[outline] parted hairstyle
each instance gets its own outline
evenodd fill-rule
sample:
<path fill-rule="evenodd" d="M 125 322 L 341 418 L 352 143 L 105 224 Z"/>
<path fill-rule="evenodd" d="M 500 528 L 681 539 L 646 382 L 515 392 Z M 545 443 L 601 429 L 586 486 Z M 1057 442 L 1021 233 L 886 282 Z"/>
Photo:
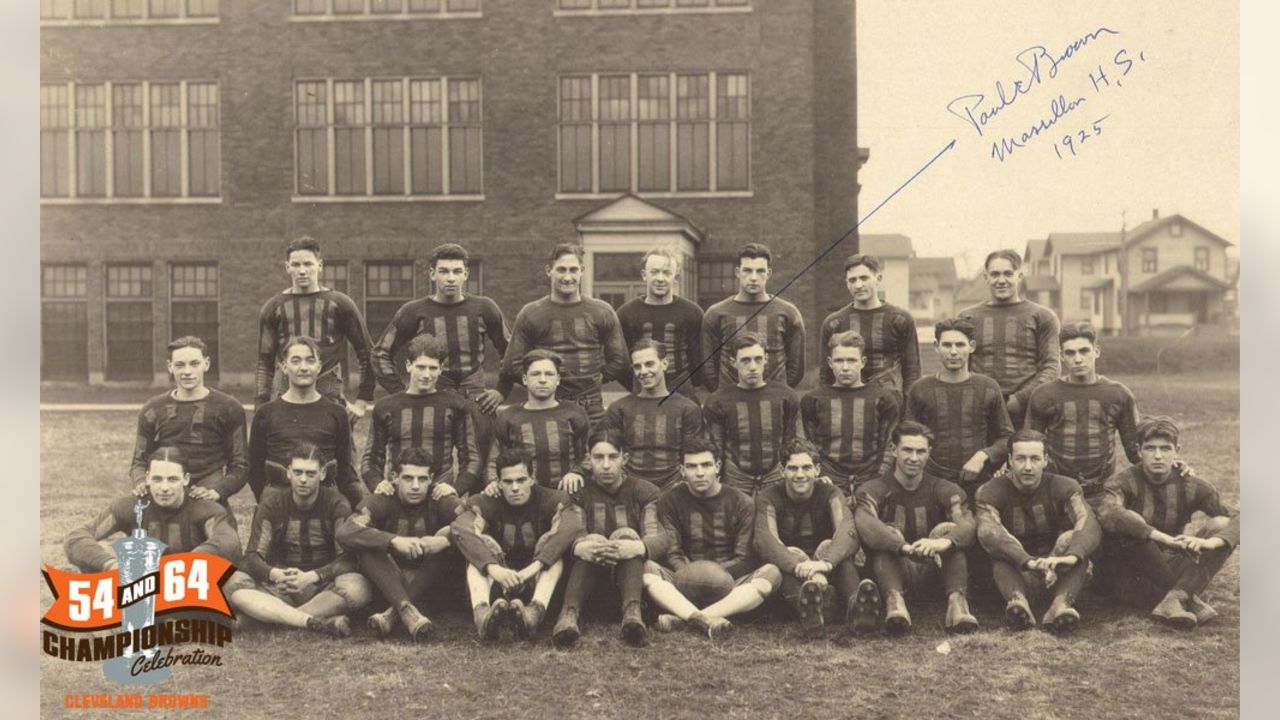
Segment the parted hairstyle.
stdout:
<path fill-rule="evenodd" d="M 1013 433 L 1008 439 L 1006 445 L 1011 456 L 1013 449 L 1013 444 L 1021 442 L 1037 442 L 1041 443 L 1043 447 L 1047 449 L 1047 438 L 1044 433 L 1028 428 L 1022 428 Z"/>
<path fill-rule="evenodd" d="M 741 260 L 762 258 L 766 260 L 769 266 L 772 262 L 772 254 L 770 249 L 766 244 L 754 243 L 748 243 L 741 248 L 737 254 L 737 265 L 741 267 Z"/>
<path fill-rule="evenodd" d="M 1140 445 L 1154 438 L 1165 438 L 1177 446 L 1179 442 L 1180 428 L 1170 416 L 1146 416 L 1138 424 L 1136 430 L 1136 442 Z"/>
<path fill-rule="evenodd" d="M 976 331 L 972 322 L 966 318 L 952 317 L 941 321 L 935 324 L 935 341 L 937 343 L 944 331 L 956 331 L 962 333 L 971 341 L 976 341 Z"/>
<path fill-rule="evenodd" d="M 800 437 L 796 437 L 786 444 L 783 449 L 783 457 L 788 458 L 793 455 L 800 454 L 808 454 L 815 465 L 818 465 L 821 459 L 820 451 L 816 445 L 808 439 Z"/>
<path fill-rule="evenodd" d="M 898 445 L 903 437 L 925 437 L 931 449 L 935 442 L 935 436 L 931 429 L 924 424 L 914 421 L 907 420 L 897 424 L 892 431 L 890 440 L 893 445 Z"/>
<path fill-rule="evenodd" d="M 521 358 L 522 370 L 527 373 L 531 365 L 536 362 L 542 360 L 548 360 L 552 362 L 558 372 L 560 372 L 563 364 L 563 360 L 562 356 L 555 352 L 541 348 L 536 348 L 525 353 Z"/>
<path fill-rule="evenodd" d="M 396 456 L 392 465 L 393 472 L 399 474 L 405 465 L 409 465 L 430 468 L 434 465 L 434 459 L 428 449 L 419 447 L 409 447 L 401 450 Z"/>
<path fill-rule="evenodd" d="M 548 256 L 546 264 L 548 268 L 553 266 L 558 259 L 564 255 L 569 254 L 573 254 L 578 258 L 580 262 L 585 262 L 585 251 L 583 247 L 579 245 L 571 243 L 558 243 L 553 247 Z"/>
<path fill-rule="evenodd" d="M 287 259 L 293 252 L 300 251 L 309 251 L 313 253 L 318 260 L 321 259 L 321 248 L 319 242 L 310 236 L 304 235 L 292 241 L 287 245 L 285 255 Z"/>
<path fill-rule="evenodd" d="M 314 443 L 302 441 L 295 444 L 290 448 L 286 458 L 286 466 L 292 463 L 293 459 L 310 460 L 314 460 L 323 464 L 324 460 L 320 450 Z"/>
<path fill-rule="evenodd" d="M 748 332 L 737 334 L 730 342 L 729 347 L 735 359 L 737 354 L 740 350 L 754 346 L 758 346 L 765 348 L 764 343 L 760 337 L 754 333 Z"/>
<path fill-rule="evenodd" d="M 175 463 L 181 466 L 186 474 L 187 462 L 187 458 L 185 453 L 179 448 L 172 446 L 162 446 L 154 450 L 148 457 L 148 463 L 158 461 Z"/>
<path fill-rule="evenodd" d="M 848 256 L 844 265 L 844 270 L 846 273 L 851 269 L 860 265 L 865 266 L 874 274 L 879 275 L 882 271 L 882 264 L 879 258 L 875 255 L 858 253 Z"/>
<path fill-rule="evenodd" d="M 633 354 L 642 350 L 651 349 L 655 350 L 659 359 L 665 359 L 667 355 L 664 344 L 656 341 L 650 338 L 642 338 L 634 343 L 631 347 L 629 353 Z"/>
<path fill-rule="evenodd" d="M 208 357 L 207 345 L 203 340 L 198 337 L 190 335 L 185 335 L 174 339 L 168 343 L 166 347 L 168 353 L 171 357 L 174 351 L 186 348 L 195 348 L 201 351 L 202 356 Z"/>
<path fill-rule="evenodd" d="M 1079 322 L 1075 323 L 1064 323 L 1060 329 L 1059 338 L 1059 344 L 1063 345 L 1071 340 L 1083 338 L 1088 340 L 1096 347 L 1098 343 L 1097 335 L 1096 331 L 1089 322 Z"/>
<path fill-rule="evenodd" d="M 859 349 L 865 357 L 866 351 L 866 344 L 864 338 L 855 330 L 849 330 L 832 335 L 828 341 L 828 351 L 838 347 L 846 347 Z"/>
<path fill-rule="evenodd" d="M 320 347 L 317 341 L 309 336 L 303 335 L 298 335 L 290 338 L 282 345 L 278 353 L 277 359 L 282 365 L 285 361 L 291 348 L 298 345 L 303 345 L 309 348 L 312 352 L 317 361 L 321 360 L 321 354 Z"/>
<path fill-rule="evenodd" d="M 614 429 L 600 427 L 593 429 L 588 437 L 587 445 L 588 453 L 598 442 L 608 442 L 621 452 L 626 451 L 626 443 L 622 433 Z"/>
<path fill-rule="evenodd" d="M 717 447 L 707 439 L 699 436 L 695 436 L 686 440 L 681 447 L 681 455 L 682 459 L 690 455 L 694 455 L 706 452 L 711 454 L 718 459 Z"/>
<path fill-rule="evenodd" d="M 987 255 L 984 264 L 984 271 L 988 269 L 992 261 L 999 259 L 1003 259 L 1010 262 L 1014 270 L 1018 270 L 1022 264 L 1022 257 L 1015 250 L 1007 249 L 1001 249 L 992 252 Z"/>

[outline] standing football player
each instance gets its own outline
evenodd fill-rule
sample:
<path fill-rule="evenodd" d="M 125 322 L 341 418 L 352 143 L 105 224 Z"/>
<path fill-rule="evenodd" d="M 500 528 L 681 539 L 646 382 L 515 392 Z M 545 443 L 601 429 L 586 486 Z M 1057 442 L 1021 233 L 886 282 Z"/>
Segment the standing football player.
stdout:
<path fill-rule="evenodd" d="M 845 263 L 845 280 L 853 301 L 824 318 L 821 330 L 821 347 L 830 347 L 829 341 L 835 335 L 852 330 L 862 337 L 866 343 L 863 354 L 865 360 L 861 380 L 867 383 L 889 385 L 902 396 L 921 375 L 921 367 L 915 321 L 907 310 L 886 302 L 879 296 L 879 287 L 883 279 L 881 260 L 874 255 L 856 254 L 848 257 Z M 835 382 L 835 368 L 828 365 L 821 368 L 819 386 L 830 386 Z"/>
<path fill-rule="evenodd" d="M 524 405 L 506 407 L 499 412 L 495 420 L 490 459 L 486 473 L 487 486 L 485 492 L 492 497 L 498 497 L 498 469 L 493 459 L 503 448 L 519 448 L 530 458 L 529 469 L 538 484 L 550 487 L 580 487 L 582 480 L 580 465 L 585 455 L 589 424 L 587 413 L 579 404 L 561 403 L 556 397 L 563 361 L 559 355 L 549 350 L 535 349 L 526 353 L 522 359 L 523 368 L 522 381 L 529 393 Z"/>
<path fill-rule="evenodd" d="M 681 260 L 671 249 L 658 247 L 647 251 L 642 258 L 641 277 L 646 287 L 645 294 L 624 304 L 617 313 L 627 347 L 634 353 L 637 342 L 645 339 L 658 342 L 669 362 L 665 370 L 665 385 L 692 399 L 696 399 L 694 387 L 702 384 L 700 366 L 702 362 L 702 311 L 696 303 L 674 293 L 681 275 Z"/>

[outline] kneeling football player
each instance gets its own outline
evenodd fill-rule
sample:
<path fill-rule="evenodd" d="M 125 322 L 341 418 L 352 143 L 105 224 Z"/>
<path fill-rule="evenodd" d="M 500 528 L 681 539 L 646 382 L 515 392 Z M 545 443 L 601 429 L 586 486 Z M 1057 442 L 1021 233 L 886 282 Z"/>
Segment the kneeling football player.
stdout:
<path fill-rule="evenodd" d="M 1086 583 L 1088 562 L 1101 541 L 1101 529 L 1077 482 L 1071 478 L 1044 472 L 1047 461 L 1045 434 L 1022 428 L 1008 439 L 1009 471 L 983 484 L 976 493 L 978 540 L 991 557 L 993 580 L 1006 602 L 1006 620 L 1011 629 L 1026 629 L 1035 624 L 1029 600 L 1047 590 L 1052 592 L 1052 600 L 1041 622 L 1050 630 L 1066 633 L 1076 630 L 1081 617 L 1073 604 Z"/>
<path fill-rule="evenodd" d="M 452 487 L 444 482 L 434 483 L 434 460 L 426 449 L 411 447 L 400 451 L 392 469 L 392 495 L 376 494 L 365 498 L 354 515 L 338 528 L 338 542 L 357 557 L 361 572 L 370 579 L 389 603 L 388 609 L 369 616 L 369 626 L 381 636 L 389 635 L 400 621 L 414 640 L 425 639 L 433 624 L 420 611 L 418 605 L 443 577 L 451 544 L 448 534 L 449 525 L 462 511 L 462 504 Z M 448 492 L 437 498 L 432 487 L 447 488 Z"/>
<path fill-rule="evenodd" d="M 824 627 L 825 619 L 845 610 L 851 602 L 859 581 L 853 558 L 859 547 L 852 514 L 844 494 L 833 484 L 817 482 L 821 458 L 817 447 L 806 439 L 795 438 L 783 450 L 783 482 L 764 487 L 755 497 L 754 546 L 759 557 L 777 566 L 781 573 L 781 591 L 786 601 L 796 612 L 807 629 L 815 631 Z"/>
<path fill-rule="evenodd" d="M 563 555 L 582 531 L 582 521 L 578 511 L 562 491 L 536 483 L 531 474 L 534 463 L 530 455 L 518 448 L 503 448 L 493 461 L 497 471 L 499 496 L 475 495 L 468 500 L 464 511 L 451 525 L 451 537 L 468 563 L 466 575 L 477 631 L 483 640 L 496 640 L 505 624 L 516 637 L 532 638 L 536 634 L 564 569 Z M 520 596 L 528 594 L 531 587 L 533 593 L 527 606 Z M 490 602 L 496 589 L 504 596 Z"/>
<path fill-rule="evenodd" d="M 1122 596 L 1149 607 L 1155 604 L 1152 614 L 1156 620 L 1183 629 L 1191 629 L 1218 616 L 1216 611 L 1200 596 L 1240 542 L 1239 515 L 1221 503 L 1217 490 L 1177 461 L 1179 452 L 1179 429 L 1172 419 L 1164 416 L 1145 419 L 1136 427 L 1140 464 L 1129 468 L 1105 481 L 1100 520 L 1107 537 L 1098 573 Z M 1192 534 L 1187 527 L 1195 512 L 1202 512 L 1207 518 L 1200 530 Z"/>
<path fill-rule="evenodd" d="M 338 637 L 350 636 L 351 630 L 347 613 L 370 603 L 372 591 L 369 582 L 357 572 L 355 557 L 343 553 L 336 540 L 336 529 L 352 514 L 349 503 L 339 490 L 330 485 L 322 485 L 326 471 L 321 462 L 322 455 L 318 447 L 306 442 L 297 444 L 288 454 L 287 473 L 289 488 L 264 493 L 254 513 L 249 541 L 245 551 L 244 571 L 237 571 L 226 584 L 226 595 L 234 608 L 261 622 L 309 629 Z"/>
<path fill-rule="evenodd" d="M 657 630 L 669 631 L 685 625 L 716 639 L 731 629 L 728 617 L 757 608 L 781 583 L 781 573 L 775 564 L 756 565 L 751 556 L 754 521 L 754 503 L 744 492 L 720 483 L 720 466 L 714 446 L 700 438 L 693 438 L 682 449 L 682 473 L 684 482 L 667 490 L 658 501 L 658 520 L 668 538 L 664 555 L 646 562 L 643 585 L 653 601 L 667 612 L 658 617 Z M 701 608 L 688 596 L 698 587 L 710 590 L 709 597 L 699 598 L 705 606 Z"/>
<path fill-rule="evenodd" d="M 642 579 L 646 557 L 661 555 L 666 539 L 657 521 L 658 488 L 650 482 L 629 475 L 625 469 L 628 458 L 620 432 L 600 429 L 593 433 L 588 444 L 589 476 L 585 484 L 572 498 L 582 514 L 586 534 L 576 539 L 572 547 L 569 573 L 560 617 L 553 631 L 553 643 L 560 648 L 574 645 L 580 636 L 579 615 L 584 604 L 591 595 L 598 580 L 610 577 L 621 595 L 622 609 L 621 635 L 629 645 L 640 646 L 647 643 L 647 629 L 641 617 Z"/>
<path fill-rule="evenodd" d="M 968 570 L 966 551 L 974 541 L 976 526 L 962 487 L 925 471 L 933 441 L 932 431 L 920 423 L 904 420 L 891 433 L 891 450 L 894 460 L 891 473 L 864 484 L 856 493 L 855 523 L 876 580 L 862 580 L 853 607 L 854 629 L 859 632 L 873 631 L 879 623 L 882 599 L 885 611 L 884 624 L 889 634 L 900 635 L 911 630 L 911 618 L 904 600 L 904 593 L 936 587 L 939 574 L 948 603 L 944 626 L 949 633 L 967 633 L 978 629 L 977 619 L 970 613 L 967 600 Z"/>

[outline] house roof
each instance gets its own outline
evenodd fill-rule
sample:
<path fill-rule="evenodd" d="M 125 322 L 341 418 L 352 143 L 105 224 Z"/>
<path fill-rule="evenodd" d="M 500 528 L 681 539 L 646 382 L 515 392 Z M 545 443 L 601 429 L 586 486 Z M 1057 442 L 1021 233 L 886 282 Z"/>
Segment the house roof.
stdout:
<path fill-rule="evenodd" d="M 1229 287 L 1229 284 L 1215 277 L 1187 265 L 1183 265 L 1171 268 L 1129 289 L 1130 293 L 1140 293 L 1158 290 L 1183 277 L 1190 277 L 1195 281 L 1207 286 L 1206 289 L 1224 290 Z"/>
<path fill-rule="evenodd" d="M 1122 235 L 1118 232 L 1093 232 L 1089 233 L 1049 233 L 1045 254 L 1074 255 L 1090 255 L 1118 249 Z M 1173 215 L 1146 221 L 1126 231 L 1124 240 L 1126 246 L 1139 242 L 1149 235 L 1175 221 L 1179 221 L 1198 230 L 1209 238 L 1223 245 L 1231 245 L 1228 241 L 1179 214 Z M 1031 252 L 1030 242 L 1027 251 Z"/>
<path fill-rule="evenodd" d="M 1042 240 L 1034 239 L 1027 241 L 1023 259 L 1025 263 L 1030 263 L 1035 262 L 1045 256 L 1048 244 L 1048 239 Z"/>
<path fill-rule="evenodd" d="M 954 257 L 916 257 L 909 260 L 909 281 L 912 288 L 927 278 L 934 278 L 936 283 L 935 287 L 954 287 L 957 277 Z"/>
<path fill-rule="evenodd" d="M 1030 292 L 1045 291 L 1055 291 L 1060 290 L 1060 285 L 1057 279 L 1050 275 L 1025 275 L 1023 278 L 1026 290 Z"/>
<path fill-rule="evenodd" d="M 911 239 L 905 235 L 897 234 L 859 234 L 859 253 L 874 255 L 882 259 L 887 258 L 910 258 L 914 256 Z"/>

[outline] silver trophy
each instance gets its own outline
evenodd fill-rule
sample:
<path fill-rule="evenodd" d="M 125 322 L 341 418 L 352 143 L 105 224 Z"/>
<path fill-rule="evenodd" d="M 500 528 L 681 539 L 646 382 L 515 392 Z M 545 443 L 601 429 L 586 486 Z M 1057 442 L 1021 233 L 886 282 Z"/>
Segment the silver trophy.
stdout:
<path fill-rule="evenodd" d="M 136 527 L 130 537 L 121 538 L 112 544 L 118 561 L 119 587 L 123 587 L 150 574 L 158 573 L 162 554 L 167 547 L 165 543 L 155 538 L 149 537 L 143 527 L 143 512 L 151 503 L 139 498 L 134 507 Z M 155 648 L 142 650 L 131 645 L 125 653 L 104 663 L 104 673 L 107 678 L 116 682 L 132 684 L 150 684 L 168 679 L 171 675 L 171 668 L 165 667 L 134 674 L 132 670 L 135 662 L 143 662 L 140 656 L 149 660 L 159 651 Z M 154 624 L 155 594 L 122 609 L 122 632 L 131 633 L 135 630 Z"/>

